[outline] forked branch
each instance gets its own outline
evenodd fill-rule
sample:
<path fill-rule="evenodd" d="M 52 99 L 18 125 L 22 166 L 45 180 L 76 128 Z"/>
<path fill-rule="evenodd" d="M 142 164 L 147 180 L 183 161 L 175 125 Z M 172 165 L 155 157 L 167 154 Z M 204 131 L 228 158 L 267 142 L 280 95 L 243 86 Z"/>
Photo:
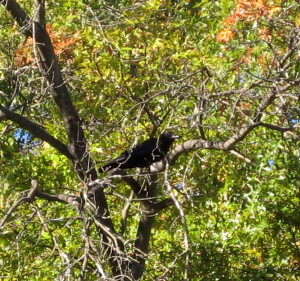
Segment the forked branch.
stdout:
<path fill-rule="evenodd" d="M 65 203 L 71 205 L 77 209 L 79 211 L 81 207 L 81 198 L 76 196 L 63 194 L 53 195 L 48 194 L 43 192 L 41 192 L 37 189 L 39 188 L 37 180 L 32 180 L 31 185 L 32 183 L 32 187 L 27 196 L 23 197 L 16 202 L 6 213 L 0 223 L 0 227 L 2 227 L 11 215 L 18 207 L 24 203 L 32 203 L 35 199 L 37 197 L 42 198 L 48 201 L 55 201 Z"/>

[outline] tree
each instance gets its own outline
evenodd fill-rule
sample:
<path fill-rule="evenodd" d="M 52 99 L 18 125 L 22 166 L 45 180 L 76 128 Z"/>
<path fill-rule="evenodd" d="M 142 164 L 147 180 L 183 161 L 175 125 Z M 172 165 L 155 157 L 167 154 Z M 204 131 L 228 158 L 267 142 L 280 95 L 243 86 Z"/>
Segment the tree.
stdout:
<path fill-rule="evenodd" d="M 299 278 L 298 265 L 300 260 L 299 239 L 299 110 L 299 5 L 291 1 L 212 1 L 104 1 L 97 3 L 86 1 L 26 1 L 2 0 L 1 35 L 0 117 L 1 209 L 1 272 L 4 277 L 34 280 L 140 280 L 295 280 Z M 97 172 L 97 162 L 104 163 L 136 143 L 160 133 L 168 128 L 182 136 L 164 160 L 145 170 L 116 171 L 103 175 Z"/>

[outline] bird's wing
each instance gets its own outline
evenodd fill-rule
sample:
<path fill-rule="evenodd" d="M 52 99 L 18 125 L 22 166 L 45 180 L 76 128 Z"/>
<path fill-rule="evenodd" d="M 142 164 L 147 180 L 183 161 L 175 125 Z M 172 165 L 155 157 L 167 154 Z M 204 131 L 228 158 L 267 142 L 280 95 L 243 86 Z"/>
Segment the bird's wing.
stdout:
<path fill-rule="evenodd" d="M 133 147 L 131 151 L 129 152 L 131 157 L 134 158 L 141 158 L 139 159 L 147 158 L 151 157 L 151 155 L 157 146 L 157 139 L 155 138 L 151 138 Z"/>
<path fill-rule="evenodd" d="M 125 168 L 142 167 L 146 167 L 150 163 L 154 162 L 161 158 L 161 154 L 157 148 L 157 138 L 151 138 L 139 144 L 138 144 L 131 149 L 122 153 L 116 158 L 112 160 L 103 166 L 101 167 L 102 171 L 109 170 L 116 168 Z"/>
<path fill-rule="evenodd" d="M 119 156 L 109 162 L 112 163 L 116 162 L 118 163 L 122 163 L 127 160 L 130 156 L 130 152 L 128 151 L 124 151 L 124 152 L 119 155 Z"/>
<path fill-rule="evenodd" d="M 129 156 L 129 152 L 128 151 L 124 151 L 124 152 L 119 155 L 119 156 L 112 160 L 107 163 L 100 168 L 104 171 L 108 169 L 107 168 L 111 169 L 116 168 L 121 164 L 127 160 Z"/>

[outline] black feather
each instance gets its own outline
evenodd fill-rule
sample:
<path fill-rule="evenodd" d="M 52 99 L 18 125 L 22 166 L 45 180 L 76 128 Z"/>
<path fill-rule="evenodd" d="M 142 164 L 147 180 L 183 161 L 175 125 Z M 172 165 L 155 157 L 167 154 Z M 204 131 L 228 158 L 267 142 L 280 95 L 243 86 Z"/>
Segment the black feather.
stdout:
<path fill-rule="evenodd" d="M 143 142 L 138 144 L 131 149 L 123 152 L 116 158 L 104 165 L 98 170 L 101 172 L 108 171 L 116 168 L 125 169 L 140 167 L 139 168 L 149 167 L 150 165 L 163 159 L 167 153 L 170 147 L 175 139 L 180 137 L 170 132 L 165 132 L 158 138 L 151 138 Z"/>

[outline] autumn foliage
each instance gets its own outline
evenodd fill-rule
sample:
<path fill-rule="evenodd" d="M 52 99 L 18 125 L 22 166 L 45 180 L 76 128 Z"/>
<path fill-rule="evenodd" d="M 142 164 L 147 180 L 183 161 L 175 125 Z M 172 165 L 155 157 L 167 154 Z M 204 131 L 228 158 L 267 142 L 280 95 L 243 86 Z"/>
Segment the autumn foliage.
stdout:
<path fill-rule="evenodd" d="M 216 41 L 222 43 L 226 43 L 230 41 L 234 37 L 235 31 L 235 27 L 237 23 L 242 21 L 249 22 L 254 22 L 259 20 L 260 18 L 265 17 L 270 18 L 276 13 L 280 12 L 281 8 L 278 6 L 267 1 L 257 0 L 238 0 L 236 5 L 231 16 L 227 17 L 223 22 L 223 29 L 220 30 L 216 37 Z M 264 35 L 268 34 L 268 31 L 264 29 L 261 33 Z"/>
<path fill-rule="evenodd" d="M 300 111 L 299 107 L 300 67 L 300 1 L 288 0 L 229 0 L 203 1 L 193 0 L 45 1 L 5 0 L 0 3 L 0 58 L 0 279 L 37 281 L 44 280 L 162 281 L 225 280 L 239 281 L 260 280 L 292 281 L 300 280 L 300 204 L 299 171 Z M 166 130 L 182 136 L 172 146 L 163 160 L 143 169 L 119 169 L 99 173 L 99 168 L 122 153 L 149 138 L 158 136 Z M 33 33 L 39 41 L 29 38 Z"/>
<path fill-rule="evenodd" d="M 78 36 L 76 33 L 72 33 L 67 31 L 56 31 L 48 22 L 46 25 L 46 29 L 48 32 L 53 44 L 55 54 L 65 60 L 71 58 L 72 54 L 72 47 L 78 40 Z M 35 62 L 34 51 L 34 39 L 30 37 L 26 37 L 25 41 L 21 45 L 15 52 L 15 58 L 14 58 L 16 66 L 23 66 L 21 65 L 31 64 Z"/>

